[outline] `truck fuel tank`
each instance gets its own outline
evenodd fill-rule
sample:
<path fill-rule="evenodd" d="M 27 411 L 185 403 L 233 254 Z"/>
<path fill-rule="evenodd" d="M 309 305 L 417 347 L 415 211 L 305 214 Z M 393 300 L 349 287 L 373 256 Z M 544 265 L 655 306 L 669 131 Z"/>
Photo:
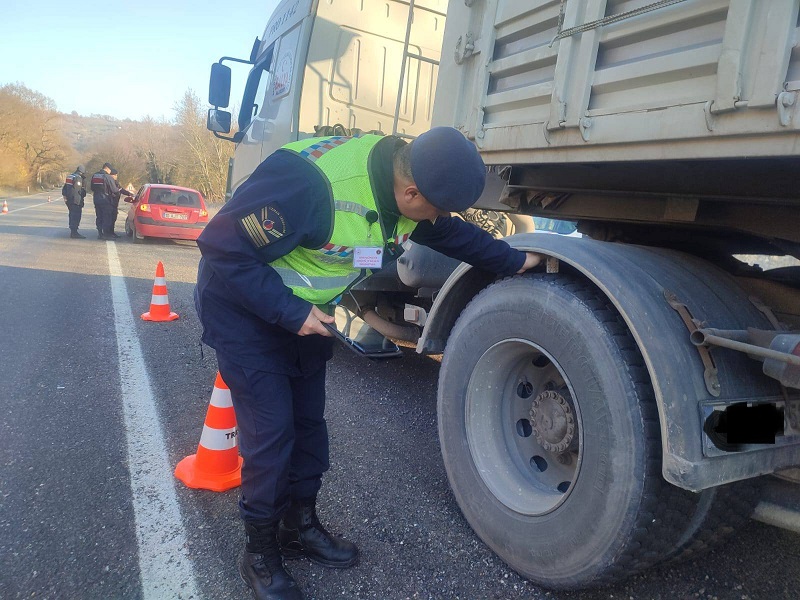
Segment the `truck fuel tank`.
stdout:
<path fill-rule="evenodd" d="M 421 245 L 409 241 L 405 243 L 409 246 L 397 261 L 397 274 L 402 283 L 415 289 L 424 288 L 440 289 L 451 274 L 460 263 L 460 261 L 448 257 L 436 251 Z"/>

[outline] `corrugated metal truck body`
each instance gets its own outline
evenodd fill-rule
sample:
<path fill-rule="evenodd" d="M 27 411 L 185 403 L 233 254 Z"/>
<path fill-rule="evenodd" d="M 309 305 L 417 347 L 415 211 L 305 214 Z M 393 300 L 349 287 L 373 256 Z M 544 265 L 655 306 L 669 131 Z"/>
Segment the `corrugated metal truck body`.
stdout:
<path fill-rule="evenodd" d="M 483 2 L 450 2 L 438 85 L 453 101 L 437 101 L 433 122 L 455 124 L 475 139 L 487 159 L 493 163 L 632 161 L 644 160 L 792 156 L 798 154 L 800 67 L 800 52 L 795 47 L 798 30 L 798 0 L 685 0 L 669 4 L 647 0 L 487 0 Z"/>

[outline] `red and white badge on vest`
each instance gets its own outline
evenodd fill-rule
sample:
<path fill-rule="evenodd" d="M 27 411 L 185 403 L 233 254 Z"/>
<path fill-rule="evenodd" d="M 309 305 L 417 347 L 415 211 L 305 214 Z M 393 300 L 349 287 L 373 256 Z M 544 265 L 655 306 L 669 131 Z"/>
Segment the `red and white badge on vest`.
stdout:
<path fill-rule="evenodd" d="M 382 265 L 384 252 L 382 247 L 368 246 L 355 246 L 353 253 L 353 266 L 357 268 L 378 269 L 382 268 Z"/>

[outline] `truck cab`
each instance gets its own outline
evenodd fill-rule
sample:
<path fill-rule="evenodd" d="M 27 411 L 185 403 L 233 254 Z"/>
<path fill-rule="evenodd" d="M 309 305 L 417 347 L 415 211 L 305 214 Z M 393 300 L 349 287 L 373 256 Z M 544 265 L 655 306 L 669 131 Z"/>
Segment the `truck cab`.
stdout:
<path fill-rule="evenodd" d="M 286 143 L 315 136 L 346 132 L 376 132 L 406 136 L 411 139 L 430 128 L 447 4 L 447 0 L 424 0 L 415 3 L 414 22 L 410 27 L 408 4 L 394 1 L 386 3 L 356 3 L 340 0 L 284 0 L 274 12 L 265 29 L 263 39 L 256 39 L 249 62 L 251 66 L 237 118 L 235 139 L 237 144 L 230 186 L 234 191 L 264 158 Z M 224 57 L 213 72 L 210 86 L 213 100 L 222 100 L 210 111 L 209 124 L 219 122 L 221 110 L 229 105 L 230 71 Z M 221 116 L 225 123 L 232 118 Z"/>

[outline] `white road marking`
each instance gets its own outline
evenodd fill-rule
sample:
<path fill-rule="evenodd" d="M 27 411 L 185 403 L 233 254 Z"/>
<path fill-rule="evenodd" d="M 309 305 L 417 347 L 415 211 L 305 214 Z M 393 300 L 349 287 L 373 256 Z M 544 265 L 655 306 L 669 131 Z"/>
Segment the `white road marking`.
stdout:
<path fill-rule="evenodd" d="M 128 450 L 128 457 L 139 554 L 139 563 L 144 600 L 153 600 L 165 598 L 198 598 L 193 565 L 187 553 L 187 541 L 175 491 L 172 470 L 167 457 L 163 435 L 150 383 L 137 334 L 122 270 L 114 243 L 106 242 L 115 320 L 124 416 Z"/>
<path fill-rule="evenodd" d="M 45 202 L 38 204 L 24 207 L 15 209 L 9 209 L 8 213 L 2 213 L 5 214 L 9 214 L 41 206 L 49 204 L 53 204 L 56 202 L 54 201 L 50 202 Z M 0 206 L 2 206 L 1 203 Z"/>

